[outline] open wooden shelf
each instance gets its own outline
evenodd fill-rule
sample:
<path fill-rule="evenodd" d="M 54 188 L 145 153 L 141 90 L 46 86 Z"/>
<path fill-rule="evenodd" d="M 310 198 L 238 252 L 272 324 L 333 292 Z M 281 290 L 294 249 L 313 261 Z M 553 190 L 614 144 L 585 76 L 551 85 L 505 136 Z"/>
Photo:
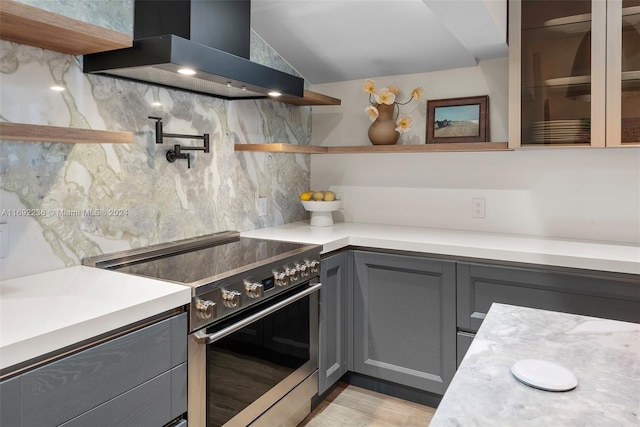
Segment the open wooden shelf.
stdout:
<path fill-rule="evenodd" d="M 283 143 L 257 144 L 236 144 L 234 147 L 235 151 L 274 152 L 285 153 L 314 154 L 367 153 L 409 153 L 432 152 L 485 151 L 509 151 L 507 142 L 481 142 L 477 143 L 458 143 L 436 144 L 406 145 L 350 146 L 335 146 L 331 147 L 298 145 Z"/>
<path fill-rule="evenodd" d="M 54 13 L 11 0 L 0 0 L 0 39 L 72 55 L 81 55 L 128 47 L 132 46 L 132 36 Z M 132 132 L 109 131 L 30 124 L 1 122 L 0 127 L 0 139 L 17 141 L 71 143 L 131 143 L 133 139 Z"/>
<path fill-rule="evenodd" d="M 132 46 L 132 37 L 129 35 L 77 20 L 11 0 L 0 0 L 0 39 L 73 55 L 80 55 L 118 49 Z"/>
<path fill-rule="evenodd" d="M 110 131 L 63 127 L 40 125 L 2 122 L 0 125 L 0 139 L 5 140 L 36 142 L 79 143 L 131 143 L 133 139 L 132 132 Z"/>
<path fill-rule="evenodd" d="M 272 152 L 285 153 L 312 154 L 313 153 L 327 153 L 327 147 L 316 146 L 298 145 L 286 143 L 267 143 L 265 144 L 234 144 L 234 150 L 237 151 Z"/>
<path fill-rule="evenodd" d="M 277 99 L 278 101 L 298 106 L 309 106 L 332 105 L 341 105 L 341 100 L 339 99 L 308 90 L 305 90 L 303 98 L 284 97 Z"/>
<path fill-rule="evenodd" d="M 398 145 L 344 146 L 328 147 L 328 154 L 347 153 L 410 153 L 433 152 L 451 152 L 474 151 L 508 151 L 508 143 L 492 142 L 479 142 L 477 143 L 445 143 L 412 145 Z"/>

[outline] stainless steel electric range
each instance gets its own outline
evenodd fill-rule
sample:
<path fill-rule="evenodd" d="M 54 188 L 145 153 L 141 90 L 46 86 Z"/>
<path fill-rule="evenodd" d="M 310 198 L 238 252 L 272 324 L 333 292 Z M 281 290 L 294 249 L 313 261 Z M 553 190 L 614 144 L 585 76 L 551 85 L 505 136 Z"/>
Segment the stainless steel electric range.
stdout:
<path fill-rule="evenodd" d="M 92 258 L 83 260 L 83 264 L 180 283 L 193 288 L 189 311 L 188 404 L 188 424 L 194 426 L 250 425 L 254 426 L 295 425 L 310 412 L 312 396 L 317 393 L 318 308 L 320 246 L 240 237 L 239 232 L 225 232 Z"/>

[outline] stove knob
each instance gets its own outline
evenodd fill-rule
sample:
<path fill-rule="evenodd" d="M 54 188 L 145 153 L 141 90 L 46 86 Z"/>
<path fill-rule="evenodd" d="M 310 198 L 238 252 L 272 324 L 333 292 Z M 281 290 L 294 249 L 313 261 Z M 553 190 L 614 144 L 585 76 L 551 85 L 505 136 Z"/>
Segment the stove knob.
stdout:
<path fill-rule="evenodd" d="M 316 274 L 319 272 L 319 266 L 320 262 L 316 260 L 306 260 L 306 263 L 309 268 L 311 273 Z"/>
<path fill-rule="evenodd" d="M 304 263 L 296 264 L 296 268 L 300 273 L 301 277 L 304 278 L 308 277 L 310 272 L 310 268 L 307 264 L 303 262 Z"/>
<path fill-rule="evenodd" d="M 231 290 L 231 291 L 223 289 L 222 292 L 222 298 L 224 306 L 228 308 L 235 308 L 240 306 L 241 301 L 240 297 L 241 293 L 236 291 Z"/>
<path fill-rule="evenodd" d="M 292 281 L 296 281 L 300 279 L 300 273 L 298 269 L 294 267 L 295 268 L 291 268 L 287 267 L 285 271 L 285 272 L 289 277 L 291 282 Z"/>
<path fill-rule="evenodd" d="M 289 276 L 284 272 L 280 272 L 276 270 L 273 270 L 273 274 L 274 280 L 275 285 L 280 287 L 287 286 L 289 283 Z"/>
<path fill-rule="evenodd" d="M 206 320 L 210 320 L 216 316 L 216 304 L 212 301 L 208 300 L 196 299 L 195 304 L 195 309 L 197 316 L 201 319 Z"/>
<path fill-rule="evenodd" d="M 263 285 L 260 283 L 256 282 L 252 282 L 248 280 L 244 280 L 244 282 L 246 294 L 249 298 L 254 299 L 261 298 L 263 295 Z"/>

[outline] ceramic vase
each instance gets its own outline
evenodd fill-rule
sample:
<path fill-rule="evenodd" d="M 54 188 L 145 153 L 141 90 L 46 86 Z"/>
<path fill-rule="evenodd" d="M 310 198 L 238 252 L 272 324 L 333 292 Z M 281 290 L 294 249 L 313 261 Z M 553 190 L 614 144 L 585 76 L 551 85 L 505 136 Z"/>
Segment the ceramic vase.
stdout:
<path fill-rule="evenodd" d="M 375 121 L 371 125 L 368 132 L 368 137 L 373 145 L 394 145 L 398 140 L 400 135 L 401 134 L 394 129 L 397 127 L 394 119 L 395 104 L 388 105 L 386 104 L 380 104 L 376 106 L 379 114 Z"/>

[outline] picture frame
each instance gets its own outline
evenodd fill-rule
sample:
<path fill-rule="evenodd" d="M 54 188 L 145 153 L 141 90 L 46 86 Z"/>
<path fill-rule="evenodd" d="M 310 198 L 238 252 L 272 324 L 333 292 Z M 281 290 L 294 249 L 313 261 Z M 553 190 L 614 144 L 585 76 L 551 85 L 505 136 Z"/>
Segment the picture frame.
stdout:
<path fill-rule="evenodd" d="M 426 144 L 441 143 L 489 142 L 489 99 L 488 95 L 479 96 L 452 98 L 447 99 L 431 100 L 427 102 L 427 116 Z"/>

